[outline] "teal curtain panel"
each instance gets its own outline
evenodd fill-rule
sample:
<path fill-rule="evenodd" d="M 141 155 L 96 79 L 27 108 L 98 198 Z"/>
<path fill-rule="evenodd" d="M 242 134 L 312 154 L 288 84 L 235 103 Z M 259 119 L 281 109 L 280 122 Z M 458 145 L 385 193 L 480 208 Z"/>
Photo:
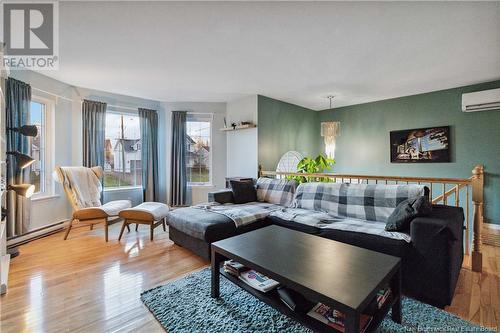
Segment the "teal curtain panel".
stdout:
<path fill-rule="evenodd" d="M 186 125 L 186 116 L 187 112 L 183 111 L 172 111 L 172 140 L 171 173 L 171 206 L 185 206 L 187 203 L 187 177 L 186 154 L 186 138 L 187 134 Z"/>
<path fill-rule="evenodd" d="M 138 109 L 140 121 L 141 143 L 142 176 L 143 198 L 144 201 L 157 201 L 159 196 L 158 167 L 158 115 L 156 111 L 147 109 L 140 108 Z"/>
<path fill-rule="evenodd" d="M 84 100 L 82 104 L 83 143 L 83 166 L 90 167 L 99 166 L 104 167 L 105 131 L 106 108 L 108 104 L 101 102 L 88 100 Z"/>
<path fill-rule="evenodd" d="M 12 78 L 8 78 L 6 83 L 6 124 L 7 128 L 17 128 L 30 123 L 31 85 Z M 30 199 L 15 194 L 15 191 L 9 191 L 7 199 L 8 214 L 7 219 L 7 237 L 14 237 L 22 235 L 29 231 L 30 223 L 30 207 L 31 203 Z M 15 131 L 7 131 L 7 151 L 18 151 L 23 154 L 30 155 L 30 139 Z M 16 164 L 14 156 L 8 154 L 7 173 L 7 185 L 29 182 L 29 167 L 25 170 L 21 171 Z"/>

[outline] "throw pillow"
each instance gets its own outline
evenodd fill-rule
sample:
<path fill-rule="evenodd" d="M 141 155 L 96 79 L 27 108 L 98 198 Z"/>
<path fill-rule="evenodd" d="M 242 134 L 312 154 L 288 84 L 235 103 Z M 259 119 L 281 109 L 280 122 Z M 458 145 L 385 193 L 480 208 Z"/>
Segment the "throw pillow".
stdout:
<path fill-rule="evenodd" d="M 389 217 L 385 229 L 387 231 L 406 231 L 409 229 L 411 221 L 418 216 L 424 216 L 429 215 L 432 209 L 432 205 L 425 196 L 421 196 L 414 198 L 410 198 L 403 201 L 398 205 Z"/>
<path fill-rule="evenodd" d="M 230 180 L 230 182 L 233 194 L 233 200 L 235 204 L 240 204 L 257 201 L 257 196 L 256 189 L 252 181 L 242 181 Z"/>
<path fill-rule="evenodd" d="M 257 197 L 258 201 L 289 207 L 293 201 L 294 195 L 297 187 L 297 183 L 295 180 L 277 179 L 273 179 L 260 177 L 257 181 Z"/>

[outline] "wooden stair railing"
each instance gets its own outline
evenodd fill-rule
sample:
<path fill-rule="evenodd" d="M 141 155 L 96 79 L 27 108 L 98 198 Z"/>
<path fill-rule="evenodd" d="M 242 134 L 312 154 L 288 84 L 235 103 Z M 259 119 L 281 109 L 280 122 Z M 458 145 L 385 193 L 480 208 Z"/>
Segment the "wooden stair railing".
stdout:
<path fill-rule="evenodd" d="M 407 183 L 428 184 L 430 189 L 431 198 L 432 204 L 442 203 L 447 205 L 449 197 L 454 197 L 454 205 L 458 207 L 464 206 L 465 214 L 465 253 L 469 255 L 470 249 L 470 206 L 472 201 L 473 211 L 472 217 L 473 223 L 472 271 L 482 272 L 482 254 L 481 249 L 482 243 L 481 234 L 483 222 L 484 182 L 484 167 L 478 164 L 472 171 L 472 176 L 468 178 L 446 178 L 424 177 L 379 176 L 352 174 L 322 173 L 312 173 L 308 174 L 304 173 L 265 171 L 259 166 L 259 177 L 275 177 L 296 176 L 305 177 L 309 181 L 320 181 L 328 179 L 334 182 L 359 183 L 364 183 L 368 184 L 370 181 L 376 184 L 383 182 L 386 184 L 393 183 L 397 184 L 402 183 Z M 441 185 L 441 193 L 433 198 L 435 185 Z M 465 194 L 465 204 L 461 204 L 460 198 L 461 194 Z M 472 190 L 472 198 L 470 195 L 470 190 Z"/>

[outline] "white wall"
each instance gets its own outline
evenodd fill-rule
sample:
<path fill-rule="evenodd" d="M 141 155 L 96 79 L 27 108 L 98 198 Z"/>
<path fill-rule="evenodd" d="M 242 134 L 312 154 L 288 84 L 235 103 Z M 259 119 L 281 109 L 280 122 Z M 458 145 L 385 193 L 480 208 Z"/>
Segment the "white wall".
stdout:
<path fill-rule="evenodd" d="M 223 125 L 224 118 L 226 114 L 226 103 L 196 102 L 165 102 L 161 104 L 163 112 L 160 114 L 159 125 L 159 131 L 160 135 L 159 142 L 160 149 L 159 156 L 166 156 L 165 161 L 160 167 L 160 181 L 161 186 L 160 190 L 163 195 L 162 200 L 168 202 L 168 187 L 170 186 L 171 138 L 171 111 L 183 111 L 199 113 L 213 113 L 212 141 L 211 145 L 212 153 L 212 180 L 213 184 L 209 186 L 198 186 L 191 188 L 192 195 L 191 199 L 193 204 L 204 202 L 208 201 L 208 192 L 225 187 L 226 163 L 226 140 L 225 133 L 219 130 Z"/>
<path fill-rule="evenodd" d="M 226 140 L 225 133 L 218 130 L 223 127 L 223 121 L 226 114 L 226 103 L 180 102 L 171 103 L 155 101 L 110 93 L 72 86 L 37 73 L 29 71 L 16 71 L 10 74 L 15 78 L 28 83 L 32 86 L 33 94 L 53 101 L 55 105 L 54 122 L 54 166 L 74 166 L 82 164 L 82 130 L 81 99 L 88 99 L 106 102 L 110 105 L 116 105 L 134 108 L 142 107 L 158 110 L 159 116 L 159 170 L 160 202 L 168 203 L 171 138 L 171 111 L 180 110 L 199 113 L 212 113 L 214 117 L 212 136 L 212 160 L 213 184 L 209 186 L 200 186 L 192 189 L 192 203 L 207 202 L 207 195 L 210 190 L 225 188 L 226 162 Z M 32 201 L 31 231 L 61 222 L 67 221 L 71 215 L 71 208 L 60 184 L 54 183 L 54 196 Z M 129 199 L 136 205 L 142 201 L 142 189 L 117 189 L 104 192 L 104 202 L 121 199 Z M 39 92 L 35 88 L 41 89 L 66 98 L 58 98 L 50 94 Z M 125 113 L 125 109 L 115 109 Z"/>
<path fill-rule="evenodd" d="M 258 174 L 258 128 L 247 129 L 227 132 L 227 177 L 249 177 L 256 178 Z M 231 123 L 237 123 L 241 121 L 250 121 L 257 125 L 258 98 L 257 95 L 247 97 L 232 101 L 227 103 L 227 124 L 229 127 Z"/>
<path fill-rule="evenodd" d="M 31 71 L 12 71 L 10 76 L 30 84 L 32 88 L 32 94 L 53 101 L 55 105 L 54 120 L 54 147 L 53 162 L 54 166 L 74 166 L 82 164 L 82 128 L 81 99 L 89 99 L 101 101 L 114 105 L 127 106 L 135 108 L 140 107 L 155 109 L 161 114 L 161 106 L 159 102 L 76 87 L 72 86 Z M 37 229 L 68 220 L 71 215 L 71 208 L 60 184 L 54 183 L 54 195 L 50 197 L 32 201 L 31 222 L 31 230 Z M 142 202 L 142 190 L 135 189 L 126 191 L 118 190 L 104 193 L 104 202 L 117 199 L 130 199 L 135 204 Z M 41 89 L 66 98 L 65 99 L 37 91 L 36 88 Z"/>

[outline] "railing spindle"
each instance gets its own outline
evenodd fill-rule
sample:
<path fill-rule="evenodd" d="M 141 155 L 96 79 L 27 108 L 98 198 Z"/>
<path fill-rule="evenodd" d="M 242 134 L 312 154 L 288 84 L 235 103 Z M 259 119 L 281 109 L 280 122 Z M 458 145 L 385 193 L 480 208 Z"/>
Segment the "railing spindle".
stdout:
<path fill-rule="evenodd" d="M 446 183 L 443 183 L 443 204 L 446 205 L 447 205 L 446 189 Z"/>
<path fill-rule="evenodd" d="M 471 254 L 472 262 L 472 270 L 476 272 L 482 272 L 482 253 L 481 249 L 482 245 L 482 236 L 481 236 L 483 220 L 483 211 L 484 189 L 484 169 L 482 165 L 478 165 L 473 169 L 472 184 L 472 199 L 474 207 L 473 220 L 473 249 Z"/>

